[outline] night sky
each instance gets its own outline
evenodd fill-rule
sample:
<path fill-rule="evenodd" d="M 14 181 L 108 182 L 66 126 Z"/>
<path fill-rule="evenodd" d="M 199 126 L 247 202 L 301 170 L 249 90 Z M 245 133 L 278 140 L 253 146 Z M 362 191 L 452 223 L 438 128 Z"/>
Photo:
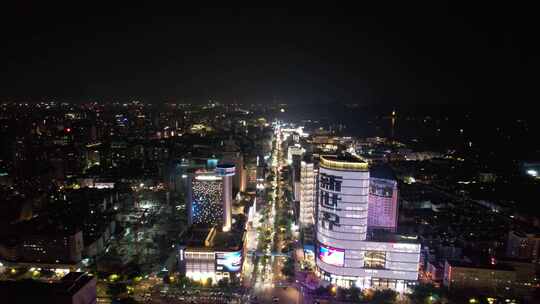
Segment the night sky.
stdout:
<path fill-rule="evenodd" d="M 303 6 L 275 8 L 216 7 L 208 8 L 185 6 L 155 8 L 151 7 L 50 7 L 49 3 L 38 5 L 31 1 L 22 1 L 2 9 L 1 23 L 0 96 L 5 100 L 39 100 L 57 98 L 74 101 L 97 100 L 101 101 L 138 99 L 148 101 L 205 102 L 211 99 L 224 102 L 352 103 L 369 104 L 473 104 L 490 106 L 500 103 L 524 104 L 538 98 L 537 90 L 539 62 L 535 16 L 531 7 L 456 6 L 448 5 L 412 5 L 409 1 L 398 6 L 389 2 L 377 7 L 363 5 L 356 7 Z"/>

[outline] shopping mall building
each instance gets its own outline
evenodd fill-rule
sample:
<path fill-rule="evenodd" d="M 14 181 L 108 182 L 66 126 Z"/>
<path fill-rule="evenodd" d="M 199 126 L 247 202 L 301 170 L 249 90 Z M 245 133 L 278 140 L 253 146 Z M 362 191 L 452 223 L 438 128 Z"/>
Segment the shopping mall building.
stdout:
<path fill-rule="evenodd" d="M 183 243 L 179 245 L 178 262 L 180 272 L 190 279 L 204 283 L 211 279 L 213 285 L 222 279 L 227 279 L 231 280 L 235 277 L 239 278 L 242 268 L 244 253 L 243 245 L 244 241 L 244 231 L 235 229 L 225 232 L 215 227 L 210 228 L 193 226 L 186 232 Z"/>
<path fill-rule="evenodd" d="M 316 232 L 317 236 L 316 257 L 317 270 L 320 277 L 330 283 L 345 287 L 356 286 L 362 288 L 376 287 L 389 288 L 399 291 L 405 291 L 409 285 L 416 283 L 418 277 L 418 269 L 420 254 L 420 244 L 416 242 L 416 237 L 397 235 L 390 232 L 377 230 L 368 232 L 368 221 L 370 177 L 368 164 L 354 155 L 344 154 L 337 156 L 321 156 L 318 179 L 317 212 Z"/>

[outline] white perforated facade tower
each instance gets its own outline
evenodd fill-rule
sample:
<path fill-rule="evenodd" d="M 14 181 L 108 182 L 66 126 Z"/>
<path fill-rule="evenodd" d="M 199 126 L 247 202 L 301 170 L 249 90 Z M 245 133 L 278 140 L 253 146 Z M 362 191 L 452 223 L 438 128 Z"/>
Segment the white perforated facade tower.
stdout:
<path fill-rule="evenodd" d="M 356 276 L 359 268 L 363 266 L 363 256 L 360 249 L 362 241 L 366 241 L 368 214 L 369 178 L 368 164 L 360 159 L 352 156 L 343 157 L 329 156 L 322 156 L 320 160 L 319 177 L 319 186 L 317 224 L 317 238 L 319 245 L 319 250 L 327 250 L 329 257 L 334 256 L 332 262 L 318 258 L 322 255 L 317 255 L 317 266 L 321 269 L 328 272 L 348 276 Z"/>

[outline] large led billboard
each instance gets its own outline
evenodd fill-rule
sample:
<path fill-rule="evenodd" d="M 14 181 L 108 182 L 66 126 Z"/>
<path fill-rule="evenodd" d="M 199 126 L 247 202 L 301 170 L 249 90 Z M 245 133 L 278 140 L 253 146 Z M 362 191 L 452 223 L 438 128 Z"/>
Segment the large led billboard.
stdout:
<path fill-rule="evenodd" d="M 235 272 L 240 271 L 242 264 L 242 259 L 241 250 L 236 252 L 224 252 L 220 253 L 220 252 L 216 253 L 216 271 Z"/>
<path fill-rule="evenodd" d="M 321 244 L 319 247 L 319 259 L 325 263 L 336 266 L 342 267 L 344 264 L 344 250 L 327 246 Z"/>
<path fill-rule="evenodd" d="M 373 195 L 381 197 L 387 197 L 391 198 L 393 194 L 394 189 L 394 185 L 390 183 L 383 182 L 379 180 L 375 181 L 377 179 L 373 179 L 370 186 L 370 194 Z"/>

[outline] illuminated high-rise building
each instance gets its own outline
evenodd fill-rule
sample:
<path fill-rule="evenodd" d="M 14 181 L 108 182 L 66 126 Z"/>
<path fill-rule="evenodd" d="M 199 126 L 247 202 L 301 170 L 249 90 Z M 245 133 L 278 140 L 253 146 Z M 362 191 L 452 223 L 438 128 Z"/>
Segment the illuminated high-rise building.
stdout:
<path fill-rule="evenodd" d="M 292 178 L 292 182 L 293 198 L 294 201 L 299 202 L 301 197 L 301 169 L 302 157 L 299 155 L 295 155 L 294 154 L 292 163 L 290 166 Z"/>
<path fill-rule="evenodd" d="M 222 185 L 223 189 L 222 194 L 223 216 L 223 231 L 229 231 L 233 222 L 231 218 L 232 214 L 232 188 L 233 180 L 235 173 L 235 166 L 232 164 L 221 164 L 216 167 L 215 171 L 217 175 L 222 177 Z"/>
<path fill-rule="evenodd" d="M 300 171 L 300 190 L 300 215 L 299 219 L 301 230 L 308 230 L 314 226 L 315 222 L 315 208 L 316 186 L 316 170 L 313 163 L 314 162 L 302 161 Z"/>
<path fill-rule="evenodd" d="M 536 263 L 540 262 L 540 234 L 535 232 L 525 232 L 513 230 L 508 233 L 506 253 L 506 256 L 512 258 L 516 258 L 525 260 L 529 260 Z"/>
<path fill-rule="evenodd" d="M 235 142 L 231 137 L 224 143 L 221 162 L 226 163 L 234 164 L 236 173 L 233 178 L 233 188 L 241 192 L 246 191 L 246 174 L 244 166 L 244 157 L 242 152 L 239 146 Z"/>
<path fill-rule="evenodd" d="M 304 155 L 305 151 L 305 149 L 298 144 L 291 146 L 288 147 L 287 154 L 287 160 L 288 164 L 292 164 L 293 162 L 293 156 L 296 155 L 301 157 Z"/>
<path fill-rule="evenodd" d="M 197 171 L 188 175 L 190 187 L 188 188 L 186 202 L 187 202 L 188 220 L 188 224 L 202 224 L 212 226 L 221 226 L 223 223 L 223 181 L 222 177 L 217 175 L 212 171 Z"/>
<path fill-rule="evenodd" d="M 323 245 L 337 245 L 344 250 L 353 245 L 355 241 L 362 241 L 366 239 L 367 230 L 368 208 L 369 173 L 368 164 L 362 160 L 351 155 L 337 156 L 321 156 L 319 172 L 318 214 L 318 241 Z"/>
<path fill-rule="evenodd" d="M 384 231 L 379 231 L 368 234 L 368 221 L 370 174 L 368 164 L 356 156 L 348 154 L 342 154 L 337 156 L 321 156 L 318 177 L 318 184 L 316 234 L 317 243 L 316 250 L 316 258 L 317 272 L 323 280 L 345 287 L 355 286 L 362 288 L 381 286 L 401 291 L 406 290 L 409 283 L 417 281 L 420 252 L 420 244 L 416 243 L 416 237 L 395 235 Z"/>
<path fill-rule="evenodd" d="M 235 166 L 231 164 L 220 164 L 215 167 L 215 170 L 198 170 L 189 174 L 189 185 L 186 197 L 189 224 L 200 224 L 219 227 L 226 231 L 230 229 L 232 222 L 231 218 L 232 210 L 232 194 L 233 178 L 235 174 Z"/>

